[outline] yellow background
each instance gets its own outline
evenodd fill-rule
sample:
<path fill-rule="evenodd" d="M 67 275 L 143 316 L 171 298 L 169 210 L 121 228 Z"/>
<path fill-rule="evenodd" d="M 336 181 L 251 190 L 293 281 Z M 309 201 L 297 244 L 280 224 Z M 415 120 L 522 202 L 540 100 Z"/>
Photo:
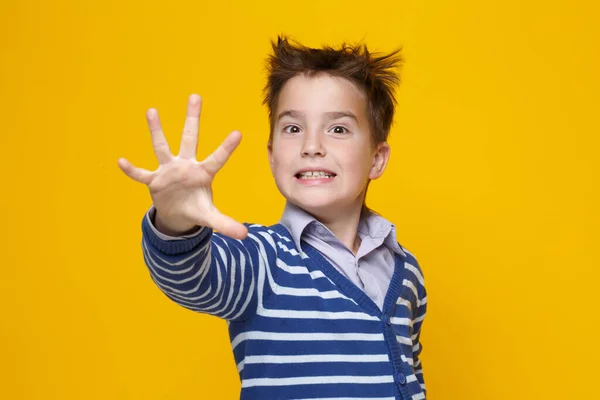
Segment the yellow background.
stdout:
<path fill-rule="evenodd" d="M 285 2 L 201 1 L 4 1 L 0 6 L 1 186 L 0 399 L 236 399 L 240 387 L 223 321 L 188 311 L 169 301 L 151 282 L 141 255 L 141 219 L 151 202 L 146 188 L 129 180 L 117 167 L 117 158 L 126 157 L 139 167 L 156 168 L 144 111 L 156 106 L 173 149 L 178 149 L 188 95 L 195 91 L 204 97 L 199 158 L 205 157 L 234 128 L 245 134 L 242 144 L 215 182 L 216 205 L 240 221 L 276 223 L 284 204 L 269 173 L 266 152 L 268 121 L 261 100 L 265 78 L 263 62 L 277 33 L 288 33 L 310 47 L 364 39 L 373 50 L 389 51 L 402 44 L 406 59 L 396 121 L 391 137 L 392 159 L 384 178 L 370 186 L 369 204 L 398 225 L 399 241 L 420 259 L 429 293 L 429 310 L 423 330 L 423 360 L 430 399 L 598 399 L 598 270 L 599 142 L 600 40 L 598 7 L 594 1 L 322 1 Z"/>

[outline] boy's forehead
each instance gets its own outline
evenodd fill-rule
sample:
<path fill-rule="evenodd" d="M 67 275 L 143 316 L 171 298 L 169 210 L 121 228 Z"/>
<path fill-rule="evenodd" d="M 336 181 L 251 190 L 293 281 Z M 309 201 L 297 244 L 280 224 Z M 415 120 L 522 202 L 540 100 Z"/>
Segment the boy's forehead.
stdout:
<path fill-rule="evenodd" d="M 283 87 L 278 98 L 277 111 L 278 118 L 283 113 L 292 117 L 303 117 L 316 114 L 331 117 L 341 116 L 345 113 L 356 115 L 366 113 L 366 98 L 364 94 L 355 84 L 344 78 L 321 74 L 316 76 L 308 77 L 304 75 L 299 75 L 289 80 Z"/>

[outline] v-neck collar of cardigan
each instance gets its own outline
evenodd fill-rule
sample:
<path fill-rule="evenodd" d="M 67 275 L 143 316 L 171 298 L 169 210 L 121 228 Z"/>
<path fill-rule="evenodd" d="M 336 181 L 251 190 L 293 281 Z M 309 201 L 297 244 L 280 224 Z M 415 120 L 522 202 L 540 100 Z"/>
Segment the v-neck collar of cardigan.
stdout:
<path fill-rule="evenodd" d="M 385 218 L 370 211 L 366 218 L 360 220 L 358 228 L 358 234 L 361 239 L 361 245 L 356 255 L 357 260 L 383 244 L 394 253 L 407 257 L 397 240 L 395 226 Z M 347 248 L 327 227 L 306 211 L 290 202 L 286 202 L 282 216 L 279 223 L 285 226 L 290 233 L 297 248 L 301 249 L 301 240 L 307 235 L 314 235 L 327 242 L 335 241 L 339 245 L 347 249 Z"/>
<path fill-rule="evenodd" d="M 362 290 L 344 276 L 325 259 L 316 249 L 304 241 L 301 246 L 296 249 L 303 253 L 331 279 L 341 292 L 355 301 L 361 306 L 371 315 L 388 320 L 395 314 L 396 300 L 401 294 L 403 287 L 401 283 L 404 270 L 403 266 L 406 256 L 398 253 L 394 255 L 394 272 L 385 296 L 382 309 Z M 270 227 L 278 233 L 285 236 L 291 236 L 291 232 L 283 224 L 279 223 Z"/>

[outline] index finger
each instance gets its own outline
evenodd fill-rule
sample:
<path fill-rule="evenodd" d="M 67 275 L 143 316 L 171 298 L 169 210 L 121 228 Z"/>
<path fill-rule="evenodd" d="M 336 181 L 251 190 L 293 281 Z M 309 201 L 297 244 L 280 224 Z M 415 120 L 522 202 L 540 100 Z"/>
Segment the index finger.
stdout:
<path fill-rule="evenodd" d="M 217 149 L 206 158 L 203 163 L 207 171 L 214 176 L 225 164 L 239 144 L 242 137 L 240 131 L 232 131 Z"/>

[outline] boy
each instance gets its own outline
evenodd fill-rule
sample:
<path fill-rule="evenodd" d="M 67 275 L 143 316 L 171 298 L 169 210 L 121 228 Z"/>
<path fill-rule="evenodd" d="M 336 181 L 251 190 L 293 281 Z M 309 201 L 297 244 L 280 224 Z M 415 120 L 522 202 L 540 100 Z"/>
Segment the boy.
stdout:
<path fill-rule="evenodd" d="M 178 156 L 173 157 L 163 135 L 156 111 L 152 108 L 147 113 L 154 149 L 161 166 L 154 172 L 136 168 L 122 158 L 118 164 L 129 177 L 148 186 L 154 203 L 142 221 L 144 258 L 153 280 L 167 296 L 188 309 L 218 316 L 227 321 L 233 351 L 241 381 L 241 399 L 425 399 L 425 388 L 420 360 L 420 330 L 426 310 L 426 293 L 418 261 L 396 241 L 394 225 L 365 207 L 365 197 L 369 181 L 382 175 L 391 152 L 386 140 L 393 118 L 395 101 L 392 86 L 400 81 L 394 71 L 401 61 L 398 51 L 375 58 L 365 46 L 311 49 L 279 37 L 268 63 L 269 74 L 265 100 L 270 114 L 269 160 L 274 179 L 287 202 L 280 223 L 271 227 L 239 223 L 219 212 L 212 203 L 211 183 L 241 140 L 240 132 L 232 132 L 215 152 L 202 162 L 195 161 L 201 100 L 197 95 L 190 96 L 187 117 Z"/>

